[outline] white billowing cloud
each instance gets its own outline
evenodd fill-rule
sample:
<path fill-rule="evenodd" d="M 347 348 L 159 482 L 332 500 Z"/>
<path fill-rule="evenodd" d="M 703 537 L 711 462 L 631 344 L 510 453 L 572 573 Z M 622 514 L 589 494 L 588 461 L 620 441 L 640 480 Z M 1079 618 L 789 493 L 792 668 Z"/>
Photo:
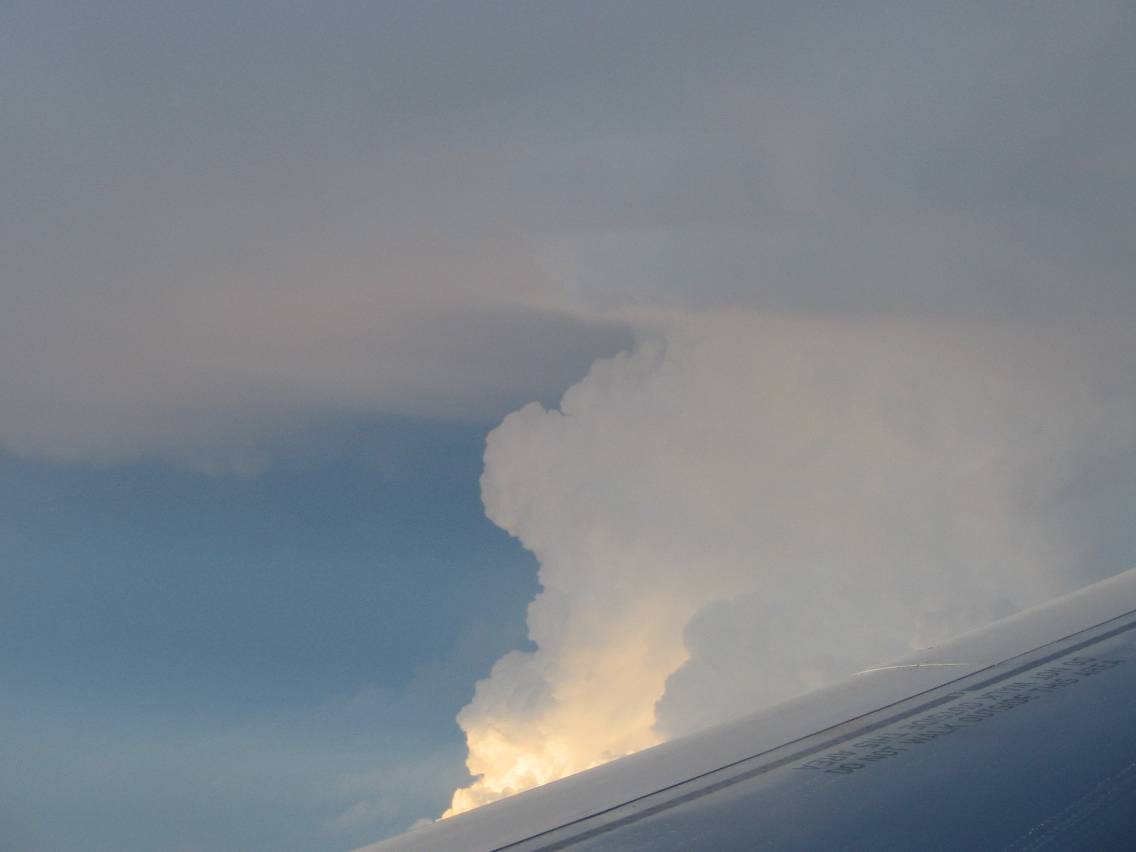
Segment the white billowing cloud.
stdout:
<path fill-rule="evenodd" d="M 532 404 L 509 416 L 489 437 L 482 489 L 488 516 L 537 554 L 543 588 L 528 610 L 529 633 L 537 649 L 504 656 L 458 717 L 468 741 L 473 786 L 456 791 L 453 813 L 637 750 L 671 736 L 759 707 L 979 624 L 1078 584 L 1076 524 L 1043 523 L 1080 466 L 1136 449 L 1136 354 L 1121 323 L 792 318 L 737 310 L 729 314 L 663 318 L 630 353 L 596 363 L 587 377 L 566 393 L 558 411 Z"/>

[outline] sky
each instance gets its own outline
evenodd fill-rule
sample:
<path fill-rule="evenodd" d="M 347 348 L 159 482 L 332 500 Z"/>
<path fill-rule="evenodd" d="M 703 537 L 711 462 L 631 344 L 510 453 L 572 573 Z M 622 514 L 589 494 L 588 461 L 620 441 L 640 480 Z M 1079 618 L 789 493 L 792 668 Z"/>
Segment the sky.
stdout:
<path fill-rule="evenodd" d="M 756 708 L 1136 564 L 1136 165 L 1136 14 L 1129 3 L 669 2 L 99 3 L 11 1 L 0 25 L 0 789 L 0 850 L 343 850 Z"/>

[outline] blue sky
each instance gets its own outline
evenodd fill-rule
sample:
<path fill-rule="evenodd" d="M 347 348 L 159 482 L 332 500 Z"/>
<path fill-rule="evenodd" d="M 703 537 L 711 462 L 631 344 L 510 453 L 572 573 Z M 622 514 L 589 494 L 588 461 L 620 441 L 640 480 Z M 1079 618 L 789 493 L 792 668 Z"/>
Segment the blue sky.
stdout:
<path fill-rule="evenodd" d="M 106 467 L 33 461 L 3 456 L 0 520 L 4 579 L 2 630 L 5 734 L 5 832 L 16 831 L 16 848 L 155 848 L 155 839 L 173 829 L 180 837 L 169 848 L 337 848 L 368 839 L 384 824 L 381 819 L 335 831 L 323 826 L 363 795 L 340 779 L 445 750 L 460 769 L 460 736 L 452 718 L 497 655 L 524 644 L 523 609 L 536 590 L 533 558 L 485 518 L 476 487 L 486 426 L 374 417 L 339 425 L 331 458 L 308 452 L 254 477 L 220 476 L 178 469 L 154 459 Z M 416 677 L 432 679 L 429 694 L 409 699 L 404 695 Z M 426 809 L 441 810 L 454 783 L 448 777 Z M 291 761 L 290 777 L 279 778 L 280 764 Z"/>
<path fill-rule="evenodd" d="M 154 460 L 112 467 L 54 466 L 5 457 L 4 558 L 20 567 L 4 616 L 5 646 L 18 652 L 22 669 L 8 671 L 8 681 L 33 680 L 46 659 L 74 667 L 55 671 L 91 690 L 107 679 L 130 682 L 132 673 L 161 686 L 161 693 L 178 704 L 272 705 L 369 681 L 384 687 L 407 681 L 418 666 L 445 655 L 470 617 L 467 601 L 482 594 L 515 616 L 534 589 L 521 583 L 532 567 L 524 554 L 484 518 L 476 487 L 485 428 L 419 422 L 369 426 L 383 440 L 399 440 L 400 457 L 368 460 L 362 452 L 339 460 L 279 465 L 259 476 L 235 480 L 176 470 Z M 440 629 L 418 636 L 414 625 L 434 619 Z M 438 516 L 448 518 L 444 535 L 433 535 Z M 391 663 L 375 671 L 375 650 Z"/>
<path fill-rule="evenodd" d="M 31 850 L 349 849 L 439 814 L 468 782 L 466 755 L 485 777 L 468 795 L 483 800 L 798 692 L 919 642 L 932 641 L 1132 564 L 1136 402 L 1136 170 L 1136 18 L 1129 2 L 935 3 L 571 2 L 198 3 L 19 1 L 4 4 L 0 50 L 0 848 Z"/>

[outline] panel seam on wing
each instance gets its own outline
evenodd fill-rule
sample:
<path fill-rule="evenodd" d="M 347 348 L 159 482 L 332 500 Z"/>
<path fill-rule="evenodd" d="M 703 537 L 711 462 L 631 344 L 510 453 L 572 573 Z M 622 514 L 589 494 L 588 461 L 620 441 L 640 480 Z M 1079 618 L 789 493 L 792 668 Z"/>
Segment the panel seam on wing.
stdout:
<path fill-rule="evenodd" d="M 903 669 L 910 669 L 940 667 L 967 667 L 973 664 L 963 663 L 929 662 L 927 663 L 919 663 L 892 665 L 870 668 L 854 673 L 853 677 L 876 672 Z"/>

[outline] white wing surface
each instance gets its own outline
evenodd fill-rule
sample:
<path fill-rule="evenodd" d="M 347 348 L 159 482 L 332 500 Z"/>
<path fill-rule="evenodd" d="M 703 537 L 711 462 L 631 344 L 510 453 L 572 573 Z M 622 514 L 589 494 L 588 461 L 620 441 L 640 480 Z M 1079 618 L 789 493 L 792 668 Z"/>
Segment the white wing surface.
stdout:
<path fill-rule="evenodd" d="M 477 850 L 903 849 L 1084 850 L 1136 849 L 1136 573 L 1135 569 L 891 665 L 874 668 L 835 685 L 750 716 L 645 751 L 365 848 L 365 852 Z"/>

